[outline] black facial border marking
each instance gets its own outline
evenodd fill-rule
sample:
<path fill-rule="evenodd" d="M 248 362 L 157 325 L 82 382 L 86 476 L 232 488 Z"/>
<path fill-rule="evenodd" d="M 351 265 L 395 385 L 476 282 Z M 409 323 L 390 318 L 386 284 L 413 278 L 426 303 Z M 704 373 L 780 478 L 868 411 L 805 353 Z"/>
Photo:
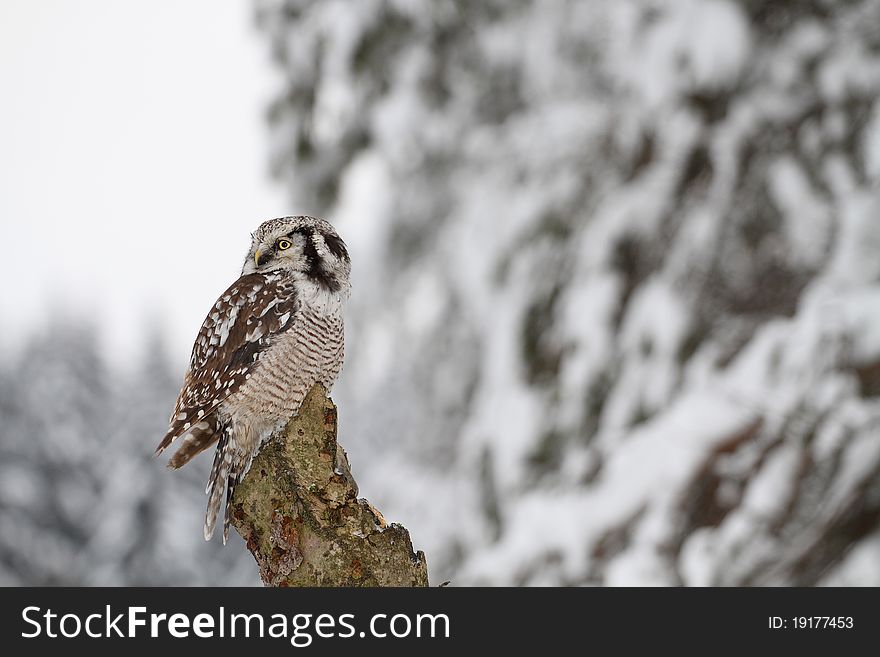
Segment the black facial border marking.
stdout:
<path fill-rule="evenodd" d="M 351 261 L 345 245 L 341 238 L 334 234 L 325 232 L 322 232 L 321 234 L 330 252 L 337 258 L 344 259 L 346 262 Z"/>
<path fill-rule="evenodd" d="M 305 272 L 307 276 L 323 287 L 332 292 L 337 292 L 341 287 L 335 276 L 331 273 L 325 271 L 321 265 L 321 258 L 318 253 L 313 240 L 314 230 L 310 227 L 301 227 L 289 232 L 288 237 L 292 239 L 294 235 L 298 233 L 303 236 L 304 240 L 303 252 L 308 264 L 308 268 Z"/>

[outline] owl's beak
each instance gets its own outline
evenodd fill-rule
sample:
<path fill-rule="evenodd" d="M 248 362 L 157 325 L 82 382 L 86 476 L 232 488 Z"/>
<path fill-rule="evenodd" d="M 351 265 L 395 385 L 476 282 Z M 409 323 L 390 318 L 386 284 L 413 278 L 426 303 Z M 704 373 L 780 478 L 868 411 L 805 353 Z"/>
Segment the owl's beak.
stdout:
<path fill-rule="evenodd" d="M 256 250 L 254 256 L 255 264 L 258 268 L 260 264 L 260 262 L 261 250 Z"/>

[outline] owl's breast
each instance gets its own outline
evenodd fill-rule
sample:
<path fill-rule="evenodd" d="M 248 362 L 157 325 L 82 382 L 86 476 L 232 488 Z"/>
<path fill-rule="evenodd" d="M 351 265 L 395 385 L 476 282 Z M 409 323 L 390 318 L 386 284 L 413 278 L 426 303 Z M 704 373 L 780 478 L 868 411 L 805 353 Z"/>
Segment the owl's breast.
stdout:
<path fill-rule="evenodd" d="M 341 368 L 344 352 L 344 333 L 341 309 L 337 312 L 326 312 L 326 308 L 301 304 L 285 331 L 272 337 L 270 344 L 263 350 L 244 384 L 224 402 L 224 413 L 236 416 L 241 420 L 284 421 L 295 415 L 308 392 L 315 383 L 322 383 L 329 392 L 335 382 Z"/>

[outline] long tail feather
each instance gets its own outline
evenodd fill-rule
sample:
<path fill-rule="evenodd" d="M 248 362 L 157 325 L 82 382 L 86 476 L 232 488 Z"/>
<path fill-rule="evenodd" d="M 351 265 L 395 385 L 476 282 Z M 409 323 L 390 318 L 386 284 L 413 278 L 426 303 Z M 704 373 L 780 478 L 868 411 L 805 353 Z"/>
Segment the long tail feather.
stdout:
<path fill-rule="evenodd" d="M 231 506 L 234 493 L 239 480 L 238 473 L 230 475 L 227 480 L 226 496 L 226 500 L 224 512 L 223 537 L 223 544 L 225 545 L 228 540 L 229 526 L 231 518 Z"/>
<path fill-rule="evenodd" d="M 228 531 L 232 513 L 232 501 L 237 484 L 244 479 L 250 468 L 255 454 L 238 454 L 236 458 L 232 459 L 229 466 L 229 473 L 227 478 L 226 499 L 224 514 L 224 521 L 223 542 L 225 546 L 228 539 Z"/>
<path fill-rule="evenodd" d="M 232 454 L 229 443 L 229 431 L 225 429 L 220 436 L 206 490 L 209 497 L 206 512 L 204 531 L 205 540 L 210 540 L 213 534 L 220 507 L 221 500 L 228 476 Z"/>
<path fill-rule="evenodd" d="M 204 420 L 195 425 L 185 434 L 179 447 L 169 461 L 168 466 L 175 469 L 180 468 L 200 453 L 218 441 L 221 431 L 213 417 L 208 420 Z"/>
<path fill-rule="evenodd" d="M 213 413 L 203 417 L 193 425 L 177 421 L 173 422 L 166 434 L 155 450 L 155 455 L 159 456 L 176 440 L 181 439 L 182 443 L 178 451 L 180 455 L 175 454 L 172 460 L 177 464 L 169 463 L 170 467 L 176 468 L 181 466 L 187 462 L 194 456 L 211 445 L 217 439 L 220 429 L 217 416 Z"/>

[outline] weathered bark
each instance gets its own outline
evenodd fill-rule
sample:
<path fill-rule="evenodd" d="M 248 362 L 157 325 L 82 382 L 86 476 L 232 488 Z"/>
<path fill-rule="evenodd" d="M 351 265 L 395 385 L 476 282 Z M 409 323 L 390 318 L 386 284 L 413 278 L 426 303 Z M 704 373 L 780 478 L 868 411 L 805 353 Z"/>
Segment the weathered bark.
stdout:
<path fill-rule="evenodd" d="M 233 498 L 231 523 L 243 538 L 258 564 L 263 583 L 272 586 L 428 586 L 426 560 L 423 552 L 414 552 L 407 529 L 397 524 L 388 525 L 382 515 L 364 499 L 357 499 L 358 487 L 351 475 L 346 454 L 337 443 L 337 410 L 321 385 L 315 385 L 305 400 L 298 415 L 289 422 L 284 433 L 268 442 L 256 457 L 248 474 L 238 486 Z"/>

